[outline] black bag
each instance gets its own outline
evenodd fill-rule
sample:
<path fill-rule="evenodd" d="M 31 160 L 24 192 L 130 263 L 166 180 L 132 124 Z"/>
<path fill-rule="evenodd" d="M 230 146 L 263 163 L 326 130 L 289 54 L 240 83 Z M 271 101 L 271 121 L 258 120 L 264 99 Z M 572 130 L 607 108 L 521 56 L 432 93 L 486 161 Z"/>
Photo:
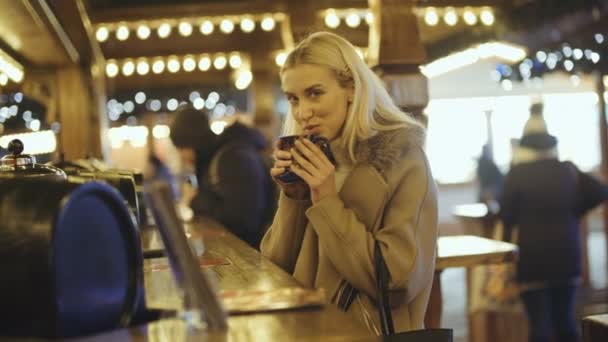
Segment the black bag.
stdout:
<path fill-rule="evenodd" d="M 388 288 L 388 270 L 381 252 L 379 243 L 376 239 L 374 249 L 374 256 L 377 291 L 377 304 L 383 337 L 383 341 L 392 342 L 453 342 L 453 329 L 426 329 L 395 333 L 393 324 L 392 315 L 389 303 Z"/>

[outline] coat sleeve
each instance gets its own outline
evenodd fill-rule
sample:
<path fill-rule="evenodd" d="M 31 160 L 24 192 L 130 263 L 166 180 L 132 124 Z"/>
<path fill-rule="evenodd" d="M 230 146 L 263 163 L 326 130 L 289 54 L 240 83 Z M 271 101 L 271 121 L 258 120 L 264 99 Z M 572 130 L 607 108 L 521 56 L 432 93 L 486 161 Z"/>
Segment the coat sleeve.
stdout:
<path fill-rule="evenodd" d="M 294 270 L 296 261 L 304 235 L 305 228 L 308 221 L 305 216 L 305 211 L 310 205 L 310 200 L 295 200 L 288 197 L 281 191 L 279 198 L 278 207 L 272 224 L 266 233 L 262 241 L 260 248 L 262 255 L 268 258 L 287 272 L 292 274 Z"/>
<path fill-rule="evenodd" d="M 580 203 L 580 215 L 583 215 L 587 212 L 608 199 L 608 186 L 604 184 L 596 178 L 586 173 L 582 172 L 577 169 L 578 184 Z"/>
<path fill-rule="evenodd" d="M 307 215 L 318 236 L 321 247 L 332 262 L 336 269 L 351 285 L 365 293 L 372 298 L 376 297 L 374 261 L 374 242 L 378 240 L 390 275 L 389 290 L 407 290 L 407 300 L 416 296 L 430 285 L 434 269 L 437 235 L 437 209 L 436 188 L 423 152 L 418 150 L 416 156 L 412 156 L 413 162 L 398 164 L 395 168 L 400 169 L 401 175 L 395 185 L 395 189 L 387 200 L 382 214 L 383 222 L 377 231 L 372 233 L 358 217 L 353 209 L 346 207 L 343 201 L 338 195 L 325 197 L 307 210 Z"/>
<path fill-rule="evenodd" d="M 503 222 L 504 232 L 503 240 L 508 242 L 512 241 L 513 228 L 517 225 L 516 219 L 518 216 L 517 212 L 519 200 L 518 199 L 518 192 L 516 184 L 515 174 L 512 171 L 507 174 L 501 196 L 499 200 L 500 209 L 499 216 L 502 222 Z"/>

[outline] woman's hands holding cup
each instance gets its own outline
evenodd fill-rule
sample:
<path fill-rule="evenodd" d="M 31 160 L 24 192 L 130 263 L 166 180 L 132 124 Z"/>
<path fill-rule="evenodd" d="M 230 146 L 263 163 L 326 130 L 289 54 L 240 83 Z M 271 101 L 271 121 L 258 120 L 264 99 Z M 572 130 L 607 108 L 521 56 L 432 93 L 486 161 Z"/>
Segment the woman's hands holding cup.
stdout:
<path fill-rule="evenodd" d="M 295 142 L 289 151 L 281 150 L 278 143 L 274 153 L 275 163 L 271 171 L 271 175 L 284 190 L 289 197 L 302 198 L 301 190 L 296 187 L 302 182 L 288 183 L 281 182 L 277 177 L 289 169 L 298 176 L 303 179 L 310 189 L 311 201 L 315 203 L 328 195 L 336 194 L 335 181 L 335 167 L 322 150 L 307 138 L 295 139 Z"/>

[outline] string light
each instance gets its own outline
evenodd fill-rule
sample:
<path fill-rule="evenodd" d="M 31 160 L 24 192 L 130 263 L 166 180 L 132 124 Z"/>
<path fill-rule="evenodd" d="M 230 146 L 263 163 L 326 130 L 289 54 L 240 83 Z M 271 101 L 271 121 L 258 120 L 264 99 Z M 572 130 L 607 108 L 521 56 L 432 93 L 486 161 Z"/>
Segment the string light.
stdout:
<path fill-rule="evenodd" d="M 181 66 L 178 58 L 176 57 L 178 56 L 170 56 L 167 63 L 167 68 L 170 73 L 175 73 L 179 71 Z"/>
<path fill-rule="evenodd" d="M 204 55 L 199 59 L 198 66 L 199 70 L 204 71 L 206 71 L 210 69 L 211 65 L 211 60 L 208 56 Z"/>
<path fill-rule="evenodd" d="M 491 9 L 487 8 L 485 8 L 481 11 L 480 18 L 481 21 L 484 25 L 489 26 L 490 26 L 494 24 L 495 19 L 494 15 Z"/>
<path fill-rule="evenodd" d="M 168 37 L 170 35 L 171 31 L 171 25 L 167 23 L 163 23 L 158 27 L 157 32 L 158 36 L 162 39 L 164 39 Z"/>
<path fill-rule="evenodd" d="M 127 77 L 132 75 L 134 73 L 135 69 L 135 65 L 132 60 L 128 60 L 124 62 L 122 66 L 122 74 Z"/>
<path fill-rule="evenodd" d="M 184 71 L 189 72 L 191 72 L 196 69 L 197 65 L 196 61 L 193 56 L 186 56 L 183 61 L 183 67 Z"/>
<path fill-rule="evenodd" d="M 146 25 L 144 24 L 142 24 L 138 26 L 136 33 L 139 39 L 145 40 L 150 36 L 151 32 L 150 28 Z"/>
<path fill-rule="evenodd" d="M 426 9 L 424 19 L 426 24 L 430 26 L 434 26 L 438 24 L 439 20 L 439 17 L 435 8 L 434 7 L 430 7 Z"/>
<path fill-rule="evenodd" d="M 193 30 L 192 25 L 188 22 L 180 22 L 179 26 L 178 27 L 179 34 L 185 37 L 189 36 L 191 35 Z"/>
<path fill-rule="evenodd" d="M 223 19 L 220 23 L 220 29 L 223 33 L 227 34 L 231 33 L 234 29 L 234 23 L 229 19 Z"/>
<path fill-rule="evenodd" d="M 106 74 L 109 78 L 113 78 L 117 76 L 119 72 L 119 68 L 116 62 L 112 60 L 111 60 L 107 62 L 106 67 Z"/>
<path fill-rule="evenodd" d="M 96 31 L 96 38 L 98 42 L 105 42 L 109 37 L 109 32 L 108 28 L 104 26 L 100 26 Z"/>
<path fill-rule="evenodd" d="M 452 26 L 456 25 L 458 21 L 458 17 L 454 8 L 450 7 L 449 7 L 446 11 L 444 15 L 444 20 L 447 25 Z"/>
<path fill-rule="evenodd" d="M 464 13 L 463 14 L 463 18 L 466 24 L 472 26 L 476 24 L 477 22 L 477 17 L 474 12 L 470 9 L 466 9 Z"/>
<path fill-rule="evenodd" d="M 274 29 L 275 25 L 275 20 L 270 16 L 265 16 L 262 21 L 261 24 L 261 28 L 265 31 L 270 31 Z"/>
<path fill-rule="evenodd" d="M 211 34 L 214 30 L 214 26 L 212 22 L 208 20 L 206 20 L 202 22 L 200 26 L 200 31 L 203 35 L 207 35 Z"/>
<path fill-rule="evenodd" d="M 327 11 L 324 21 L 327 27 L 334 29 L 338 27 L 340 24 L 340 19 L 336 13 L 336 11 L 332 9 L 331 9 Z"/>
<path fill-rule="evenodd" d="M 165 68 L 165 61 L 159 58 L 154 61 L 152 66 L 152 70 L 154 74 L 159 74 L 163 72 Z"/>
<path fill-rule="evenodd" d="M 279 52 L 276 56 L 275 58 L 275 62 L 277 66 L 281 67 L 283 66 L 285 62 L 287 57 L 287 53 L 285 52 Z"/>
<path fill-rule="evenodd" d="M 348 14 L 345 21 L 347 25 L 348 26 L 352 28 L 358 27 L 360 25 L 361 21 L 361 17 L 356 13 L 352 12 L 353 13 Z"/>
<path fill-rule="evenodd" d="M 224 69 L 227 63 L 226 57 L 222 55 L 217 55 L 214 60 L 213 65 L 217 70 L 221 70 Z"/>
<path fill-rule="evenodd" d="M 236 69 L 240 67 L 242 63 L 242 60 L 239 54 L 237 53 L 231 53 L 230 57 L 229 58 L 229 64 L 231 68 Z"/>
<path fill-rule="evenodd" d="M 117 30 L 116 33 L 116 38 L 121 41 L 128 39 L 130 34 L 129 29 L 126 25 L 120 25 Z"/>
<path fill-rule="evenodd" d="M 148 63 L 145 59 L 140 59 L 137 64 L 137 66 L 136 70 L 139 75 L 146 75 L 149 73 L 150 67 Z"/>
<path fill-rule="evenodd" d="M 248 33 L 252 32 L 255 28 L 255 23 L 252 19 L 251 17 L 246 17 L 242 19 L 240 23 L 240 27 L 242 31 Z"/>

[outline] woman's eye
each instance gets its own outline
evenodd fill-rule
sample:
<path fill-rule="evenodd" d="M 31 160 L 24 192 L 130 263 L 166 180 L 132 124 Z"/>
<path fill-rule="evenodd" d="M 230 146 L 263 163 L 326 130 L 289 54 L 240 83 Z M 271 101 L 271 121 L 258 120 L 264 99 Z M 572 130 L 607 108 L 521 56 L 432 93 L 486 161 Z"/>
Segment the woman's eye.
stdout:
<path fill-rule="evenodd" d="M 312 98 L 315 98 L 320 96 L 324 93 L 321 91 L 312 91 L 309 96 Z"/>
<path fill-rule="evenodd" d="M 292 105 L 297 104 L 298 100 L 297 98 L 293 97 L 288 97 L 287 99 L 290 104 Z"/>

